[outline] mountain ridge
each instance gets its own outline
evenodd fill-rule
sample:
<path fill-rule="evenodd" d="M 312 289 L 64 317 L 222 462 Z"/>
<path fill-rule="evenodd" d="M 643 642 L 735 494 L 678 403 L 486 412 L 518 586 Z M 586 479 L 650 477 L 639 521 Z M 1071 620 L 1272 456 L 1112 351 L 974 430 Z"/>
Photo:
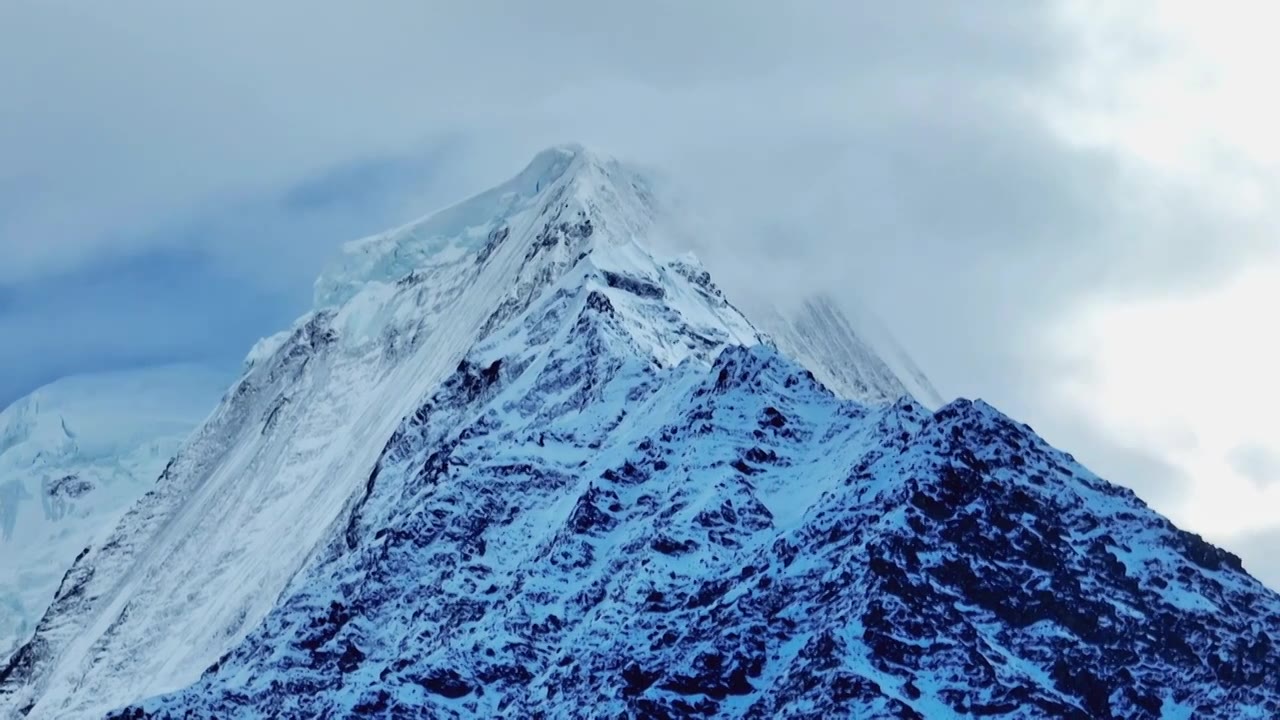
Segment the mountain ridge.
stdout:
<path fill-rule="evenodd" d="M 932 414 L 907 398 L 889 407 L 867 408 L 837 398 L 772 348 L 728 346 L 708 369 L 681 363 L 646 389 L 606 392 L 544 417 L 545 402 L 533 402 L 526 423 L 499 409 L 522 401 L 502 397 L 540 388 L 543 374 L 518 360 L 469 360 L 452 387 L 415 415 L 386 448 L 370 492 L 390 492 L 352 532 L 357 540 L 314 568 L 290 602 L 273 614 L 259 634 L 220 660 L 195 687 L 153 700 L 119 717 L 178 717 L 284 708 L 289 715 L 577 716 L 574 707 L 606 715 L 740 717 L 946 717 L 965 713 L 1014 717 L 1265 717 L 1276 709 L 1273 671 L 1280 666 L 1267 625 L 1280 621 L 1280 600 L 1241 569 L 1239 559 L 1173 527 L 1128 491 L 1106 483 L 982 401 L 957 400 Z M 588 385 L 643 387 L 598 355 L 572 369 Z M 596 435 L 574 438 L 560 430 L 580 411 L 619 419 L 595 425 L 630 449 L 616 452 Z M 647 433 L 629 430 L 625 408 L 639 402 L 632 424 L 653 423 Z M 477 394 L 471 368 L 497 368 Z M 842 462 L 812 451 L 824 445 L 843 449 Z M 1163 666 L 1132 665 L 1170 653 Z"/>
<path fill-rule="evenodd" d="M 1277 710 L 1279 600 L 1223 552 L 1175 528 L 1128 492 L 1106 483 L 983 402 L 954 401 L 933 412 L 876 378 L 886 367 L 803 330 L 790 344 L 828 374 L 846 369 L 850 391 L 835 392 L 766 338 L 691 258 L 660 259 L 643 247 L 658 209 L 643 181 L 616 162 L 570 146 L 541 153 L 516 179 L 415 223 L 352 244 L 317 283 L 317 307 L 287 331 L 256 345 L 226 400 L 107 539 L 78 558 L 30 642 L 0 671 L 0 708 L 29 717 L 173 717 L 219 715 L 470 717 L 513 713 L 531 717 L 622 716 L 948 716 L 978 713 L 1020 717 L 1153 717 L 1178 712 L 1240 717 Z"/>

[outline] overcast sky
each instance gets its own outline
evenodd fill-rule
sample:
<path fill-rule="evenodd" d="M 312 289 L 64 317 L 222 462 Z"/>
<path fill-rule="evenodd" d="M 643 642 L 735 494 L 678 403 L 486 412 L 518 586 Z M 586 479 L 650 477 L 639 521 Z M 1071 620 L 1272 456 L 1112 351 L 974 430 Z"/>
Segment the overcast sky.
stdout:
<path fill-rule="evenodd" d="M 876 311 L 946 395 L 984 396 L 1110 478 L 1131 486 L 1174 521 L 1242 554 L 1250 568 L 1280 588 L 1280 362 L 1275 317 L 1280 308 L 1280 132 L 1280 101 L 1271 89 L 1280 58 L 1268 34 L 1280 20 L 1273 3 L 1133 2 L 655 2 L 271 2 L 176 3 L 130 0 L 102 3 L 7 0 L 0 13 L 0 405 L 61 374 L 177 360 L 235 366 L 254 339 L 285 326 L 308 306 L 311 280 L 341 242 L 400 223 L 506 178 L 544 145 L 573 140 L 663 171 L 701 217 L 700 251 L 728 285 L 784 296 L 819 287 Z"/>

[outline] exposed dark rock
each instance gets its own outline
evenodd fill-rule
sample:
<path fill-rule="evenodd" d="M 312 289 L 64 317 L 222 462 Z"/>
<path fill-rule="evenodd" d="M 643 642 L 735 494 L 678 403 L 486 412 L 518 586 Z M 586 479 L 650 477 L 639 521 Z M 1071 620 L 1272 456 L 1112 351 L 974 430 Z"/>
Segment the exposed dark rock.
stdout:
<path fill-rule="evenodd" d="M 662 299 L 665 295 L 665 290 L 660 286 L 651 282 L 619 273 L 608 271 L 601 271 L 604 278 L 609 287 L 620 289 L 643 298 L 652 299 Z"/>
<path fill-rule="evenodd" d="M 472 693 L 474 688 L 463 679 L 455 670 L 436 670 L 419 678 L 418 682 L 427 692 L 453 699 L 464 697 Z"/>

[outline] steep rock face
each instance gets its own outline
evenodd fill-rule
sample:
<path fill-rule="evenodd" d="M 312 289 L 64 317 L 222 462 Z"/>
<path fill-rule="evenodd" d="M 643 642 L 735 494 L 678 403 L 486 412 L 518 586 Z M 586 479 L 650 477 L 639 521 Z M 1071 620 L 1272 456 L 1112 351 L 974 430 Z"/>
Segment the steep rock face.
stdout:
<path fill-rule="evenodd" d="M 52 599 L 62 577 L 79 552 L 100 533 L 109 531 L 122 512 L 148 489 L 185 438 L 213 408 L 226 384 L 226 374 L 198 366 L 177 365 L 67 377 L 42 387 L 0 412 L 0 663 L 33 633 L 35 624 Z"/>

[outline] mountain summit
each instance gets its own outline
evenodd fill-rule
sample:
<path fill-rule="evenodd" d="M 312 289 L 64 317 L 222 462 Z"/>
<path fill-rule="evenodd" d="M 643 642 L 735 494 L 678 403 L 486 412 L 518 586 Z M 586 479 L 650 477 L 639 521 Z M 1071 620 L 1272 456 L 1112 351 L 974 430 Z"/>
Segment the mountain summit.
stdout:
<path fill-rule="evenodd" d="M 316 284 L 316 308 L 284 333 L 257 344 L 225 400 L 108 538 L 81 553 L 29 643 L 0 671 L 0 708 L 29 717 L 613 717 L 1274 717 L 1280 710 L 1280 599 L 1243 571 L 1238 559 L 1172 526 L 1128 491 L 1106 483 L 987 404 L 959 400 L 932 412 L 904 390 L 920 378 L 899 378 L 830 306 L 757 323 L 728 300 L 696 260 L 660 258 L 645 248 L 660 209 L 642 175 L 571 145 L 546 151 L 508 183 L 414 223 L 352 244 Z"/>

